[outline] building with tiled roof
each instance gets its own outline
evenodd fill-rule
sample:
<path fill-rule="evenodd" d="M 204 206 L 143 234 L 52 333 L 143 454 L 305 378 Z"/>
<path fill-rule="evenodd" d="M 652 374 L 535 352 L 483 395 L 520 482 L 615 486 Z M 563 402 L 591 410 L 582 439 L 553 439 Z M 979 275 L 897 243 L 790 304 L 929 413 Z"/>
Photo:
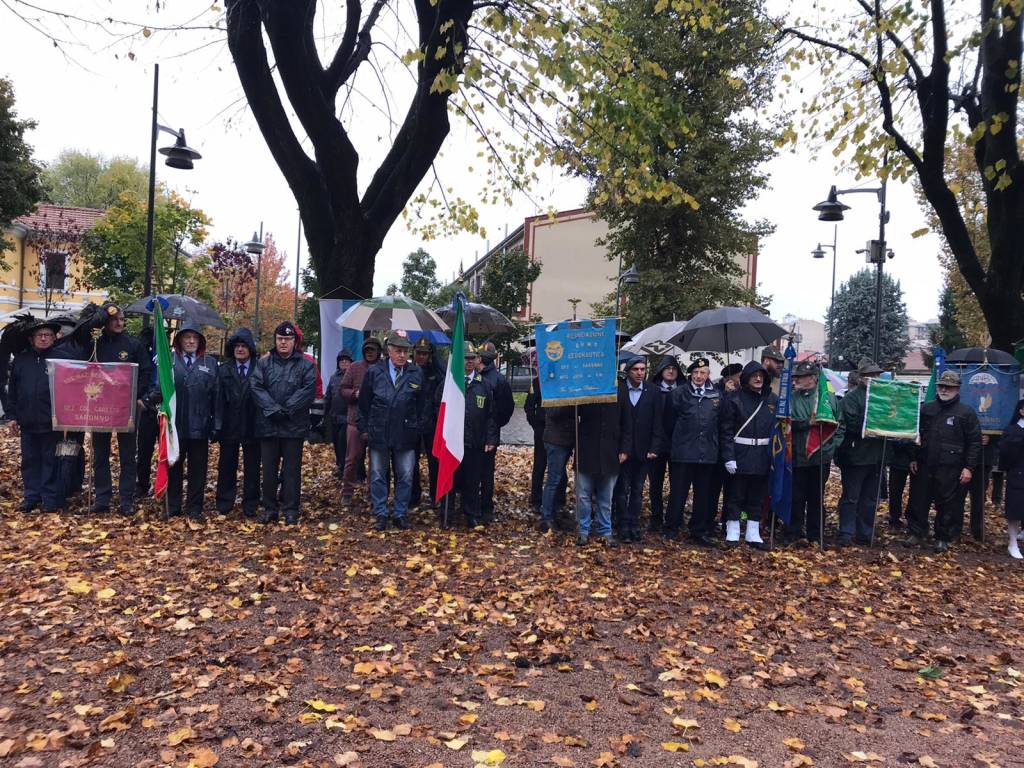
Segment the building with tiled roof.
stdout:
<path fill-rule="evenodd" d="M 98 303 L 105 299 L 106 293 L 89 290 L 84 284 L 81 258 L 79 254 L 81 239 L 105 213 L 99 209 L 41 204 L 31 213 L 14 220 L 4 233 L 7 247 L 3 252 L 0 267 L 0 323 L 5 322 L 13 315 L 27 310 L 39 318 L 78 310 L 90 301 Z"/>

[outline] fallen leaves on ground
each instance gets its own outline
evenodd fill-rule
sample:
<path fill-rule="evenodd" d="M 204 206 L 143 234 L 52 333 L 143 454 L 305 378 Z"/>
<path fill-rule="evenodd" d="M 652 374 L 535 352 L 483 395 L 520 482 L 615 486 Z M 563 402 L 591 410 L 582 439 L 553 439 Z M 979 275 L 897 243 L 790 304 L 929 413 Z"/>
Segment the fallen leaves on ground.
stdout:
<path fill-rule="evenodd" d="M 302 525 L 262 527 L 236 514 L 197 527 L 158 518 L 159 506 L 148 500 L 135 520 L 83 514 L 84 496 L 64 515 L 18 514 L 17 443 L 3 435 L 0 445 L 0 613 L 0 760 L 13 766 L 159 765 L 199 768 L 230 765 L 478 767 L 675 765 L 806 768 L 837 765 L 1006 766 L 1020 754 L 1024 696 L 1024 596 L 1001 547 L 1005 526 L 990 509 L 988 545 L 959 544 L 946 556 L 894 547 L 883 522 L 879 537 L 885 548 L 824 553 L 810 549 L 708 551 L 648 538 L 639 546 L 575 548 L 572 537 L 534 533 L 528 498 L 530 450 L 501 448 L 496 494 L 499 522 L 486 529 L 441 531 L 430 511 L 414 513 L 414 531 L 376 533 L 362 498 L 342 510 L 327 446 L 306 448 Z"/>

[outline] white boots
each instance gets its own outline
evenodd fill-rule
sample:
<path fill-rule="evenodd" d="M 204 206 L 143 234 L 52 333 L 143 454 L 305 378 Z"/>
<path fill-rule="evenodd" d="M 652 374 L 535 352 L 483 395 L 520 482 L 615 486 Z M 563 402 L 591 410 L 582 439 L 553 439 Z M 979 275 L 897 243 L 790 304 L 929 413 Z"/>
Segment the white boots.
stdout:
<path fill-rule="evenodd" d="M 759 521 L 748 520 L 746 524 L 745 538 L 745 542 L 757 548 L 763 548 L 764 544 L 759 532 Z M 741 523 L 737 520 L 726 521 L 726 542 L 727 546 L 738 546 L 740 539 L 740 533 Z"/>
<path fill-rule="evenodd" d="M 759 531 L 759 521 L 748 520 L 746 527 L 745 540 L 748 544 L 763 545 L 764 542 L 762 540 Z"/>
<path fill-rule="evenodd" d="M 726 542 L 734 545 L 739 543 L 740 538 L 740 520 L 728 520 L 726 523 Z"/>
<path fill-rule="evenodd" d="M 1014 559 L 1024 559 L 1019 547 L 1018 540 L 1021 530 L 1021 521 L 1011 520 L 1008 523 L 1008 537 L 1009 541 L 1008 548 L 1009 555 Z"/>

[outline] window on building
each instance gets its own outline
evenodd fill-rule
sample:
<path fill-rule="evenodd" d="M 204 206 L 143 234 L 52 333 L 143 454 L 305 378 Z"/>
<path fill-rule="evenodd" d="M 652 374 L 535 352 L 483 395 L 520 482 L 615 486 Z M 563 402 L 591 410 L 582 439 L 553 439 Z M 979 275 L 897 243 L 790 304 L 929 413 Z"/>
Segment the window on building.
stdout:
<path fill-rule="evenodd" d="M 47 250 L 42 255 L 42 264 L 41 287 L 47 291 L 65 291 L 67 282 L 68 257 L 67 252 Z"/>

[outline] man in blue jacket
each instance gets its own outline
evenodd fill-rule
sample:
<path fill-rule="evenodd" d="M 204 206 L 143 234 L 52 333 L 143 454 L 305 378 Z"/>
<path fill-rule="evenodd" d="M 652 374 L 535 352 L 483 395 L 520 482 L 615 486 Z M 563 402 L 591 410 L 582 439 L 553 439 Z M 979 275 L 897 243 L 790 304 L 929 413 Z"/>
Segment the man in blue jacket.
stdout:
<path fill-rule="evenodd" d="M 412 486 L 416 444 L 421 432 L 426 405 L 423 376 L 420 368 L 407 361 L 411 345 L 407 338 L 394 334 L 386 341 L 387 358 L 369 368 L 360 388 L 358 421 L 360 434 L 367 440 L 370 451 L 371 498 L 377 531 L 385 531 L 390 523 L 387 504 L 390 466 L 394 466 L 396 475 L 393 513 L 395 527 L 401 530 L 409 529 L 407 514 Z"/>
<path fill-rule="evenodd" d="M 256 434 L 261 443 L 263 524 L 276 522 L 282 510 L 287 525 L 298 524 L 300 507 L 302 450 L 310 425 L 310 407 L 315 399 L 318 377 L 315 365 L 304 356 L 297 342 L 297 334 L 293 322 L 285 320 L 278 325 L 274 334 L 274 349 L 258 361 L 250 383 L 251 394 L 256 406 Z M 278 488 L 282 494 L 278 502 Z"/>
<path fill-rule="evenodd" d="M 15 355 L 11 364 L 8 385 L 6 416 L 10 417 L 12 433 L 20 434 L 21 450 L 21 469 L 23 484 L 23 499 L 17 511 L 28 512 L 41 506 L 43 512 L 59 511 L 64 502 L 59 486 L 56 448 L 60 435 L 52 427 L 51 395 L 46 361 L 62 356 L 52 349 L 60 327 L 57 323 L 43 321 L 34 324 L 29 331 L 29 348 Z"/>
<path fill-rule="evenodd" d="M 229 357 L 223 361 L 218 369 L 217 395 L 214 422 L 214 439 L 220 443 L 216 497 L 217 510 L 221 514 L 228 514 L 235 506 L 240 450 L 243 463 L 242 509 L 245 518 L 257 518 L 260 496 L 260 471 L 261 453 L 260 442 L 255 433 L 256 410 L 251 391 L 251 383 L 257 360 L 257 352 L 252 332 L 247 328 L 241 327 L 228 339 L 227 348 Z"/>

